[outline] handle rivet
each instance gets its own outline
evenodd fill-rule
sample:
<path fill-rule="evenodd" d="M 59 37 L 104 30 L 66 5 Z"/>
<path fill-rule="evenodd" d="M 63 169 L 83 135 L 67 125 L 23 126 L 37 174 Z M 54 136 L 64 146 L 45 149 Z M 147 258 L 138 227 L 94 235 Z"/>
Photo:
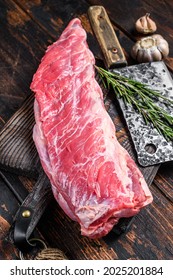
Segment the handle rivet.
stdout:
<path fill-rule="evenodd" d="M 30 217 L 31 213 L 29 210 L 26 210 L 22 212 L 22 216 L 25 218 L 26 218 Z"/>
<path fill-rule="evenodd" d="M 112 52 L 115 53 L 119 52 L 118 51 L 117 48 L 113 47 L 115 48 L 112 48 Z"/>

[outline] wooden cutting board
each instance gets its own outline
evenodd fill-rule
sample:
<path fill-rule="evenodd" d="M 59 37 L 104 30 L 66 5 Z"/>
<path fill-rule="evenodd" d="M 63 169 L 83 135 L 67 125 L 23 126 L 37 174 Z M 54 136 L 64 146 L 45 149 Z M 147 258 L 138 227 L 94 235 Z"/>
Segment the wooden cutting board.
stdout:
<path fill-rule="evenodd" d="M 34 124 L 34 115 L 33 111 L 34 95 L 31 94 L 25 101 L 22 106 L 9 120 L 5 125 L 0 133 L 0 168 L 16 173 L 19 175 L 25 175 L 31 177 L 37 178 L 38 174 L 37 170 L 39 169 L 40 164 L 39 159 L 34 143 L 32 139 L 32 132 Z"/>

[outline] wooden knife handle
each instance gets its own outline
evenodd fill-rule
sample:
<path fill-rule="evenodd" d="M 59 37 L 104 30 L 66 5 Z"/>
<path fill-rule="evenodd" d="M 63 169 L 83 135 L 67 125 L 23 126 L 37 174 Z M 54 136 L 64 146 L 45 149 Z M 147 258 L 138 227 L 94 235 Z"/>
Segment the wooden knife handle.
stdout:
<path fill-rule="evenodd" d="M 127 65 L 127 62 L 122 49 L 119 42 L 115 32 L 110 21 L 106 11 L 103 6 L 91 6 L 88 10 L 88 14 L 91 25 L 104 55 L 105 63 L 106 67 L 109 68 L 122 67 Z"/>

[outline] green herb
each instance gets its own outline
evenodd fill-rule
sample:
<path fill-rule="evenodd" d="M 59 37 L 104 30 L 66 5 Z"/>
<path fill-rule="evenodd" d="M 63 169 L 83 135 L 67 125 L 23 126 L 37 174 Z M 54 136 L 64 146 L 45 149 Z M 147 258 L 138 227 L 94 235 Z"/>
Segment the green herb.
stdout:
<path fill-rule="evenodd" d="M 173 140 L 173 116 L 167 113 L 163 108 L 159 107 L 156 103 L 159 99 L 166 105 L 173 105 L 173 100 L 161 95 L 158 91 L 149 89 L 147 85 L 115 73 L 116 72 L 110 72 L 100 67 L 95 66 L 100 76 L 105 87 L 109 89 L 112 87 L 114 91 L 119 97 L 123 98 L 124 102 L 134 107 L 143 117 L 146 123 L 152 123 L 154 127 L 158 130 L 158 132 L 164 136 L 166 140 Z"/>

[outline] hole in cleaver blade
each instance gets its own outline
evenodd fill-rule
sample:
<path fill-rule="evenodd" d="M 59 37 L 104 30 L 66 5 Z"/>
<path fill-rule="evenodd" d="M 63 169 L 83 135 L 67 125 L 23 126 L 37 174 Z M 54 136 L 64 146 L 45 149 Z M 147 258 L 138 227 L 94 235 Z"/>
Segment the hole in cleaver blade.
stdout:
<path fill-rule="evenodd" d="M 166 141 L 164 137 L 154 128 L 152 124 L 146 124 L 143 118 L 132 106 L 124 104 L 123 100 L 119 98 L 118 100 L 128 127 L 130 133 L 137 153 L 137 158 L 140 165 L 144 166 L 148 166 L 165 162 L 173 160 L 173 141 Z M 156 62 L 144 63 L 127 67 L 111 70 L 129 78 L 136 80 L 145 84 L 150 88 L 155 90 L 159 90 L 161 94 L 173 100 L 173 81 L 171 76 L 164 62 L 162 61 Z M 156 101 L 157 105 L 161 107 L 165 110 L 171 115 L 173 115 L 173 106 L 168 106 L 164 105 L 161 101 Z"/>

